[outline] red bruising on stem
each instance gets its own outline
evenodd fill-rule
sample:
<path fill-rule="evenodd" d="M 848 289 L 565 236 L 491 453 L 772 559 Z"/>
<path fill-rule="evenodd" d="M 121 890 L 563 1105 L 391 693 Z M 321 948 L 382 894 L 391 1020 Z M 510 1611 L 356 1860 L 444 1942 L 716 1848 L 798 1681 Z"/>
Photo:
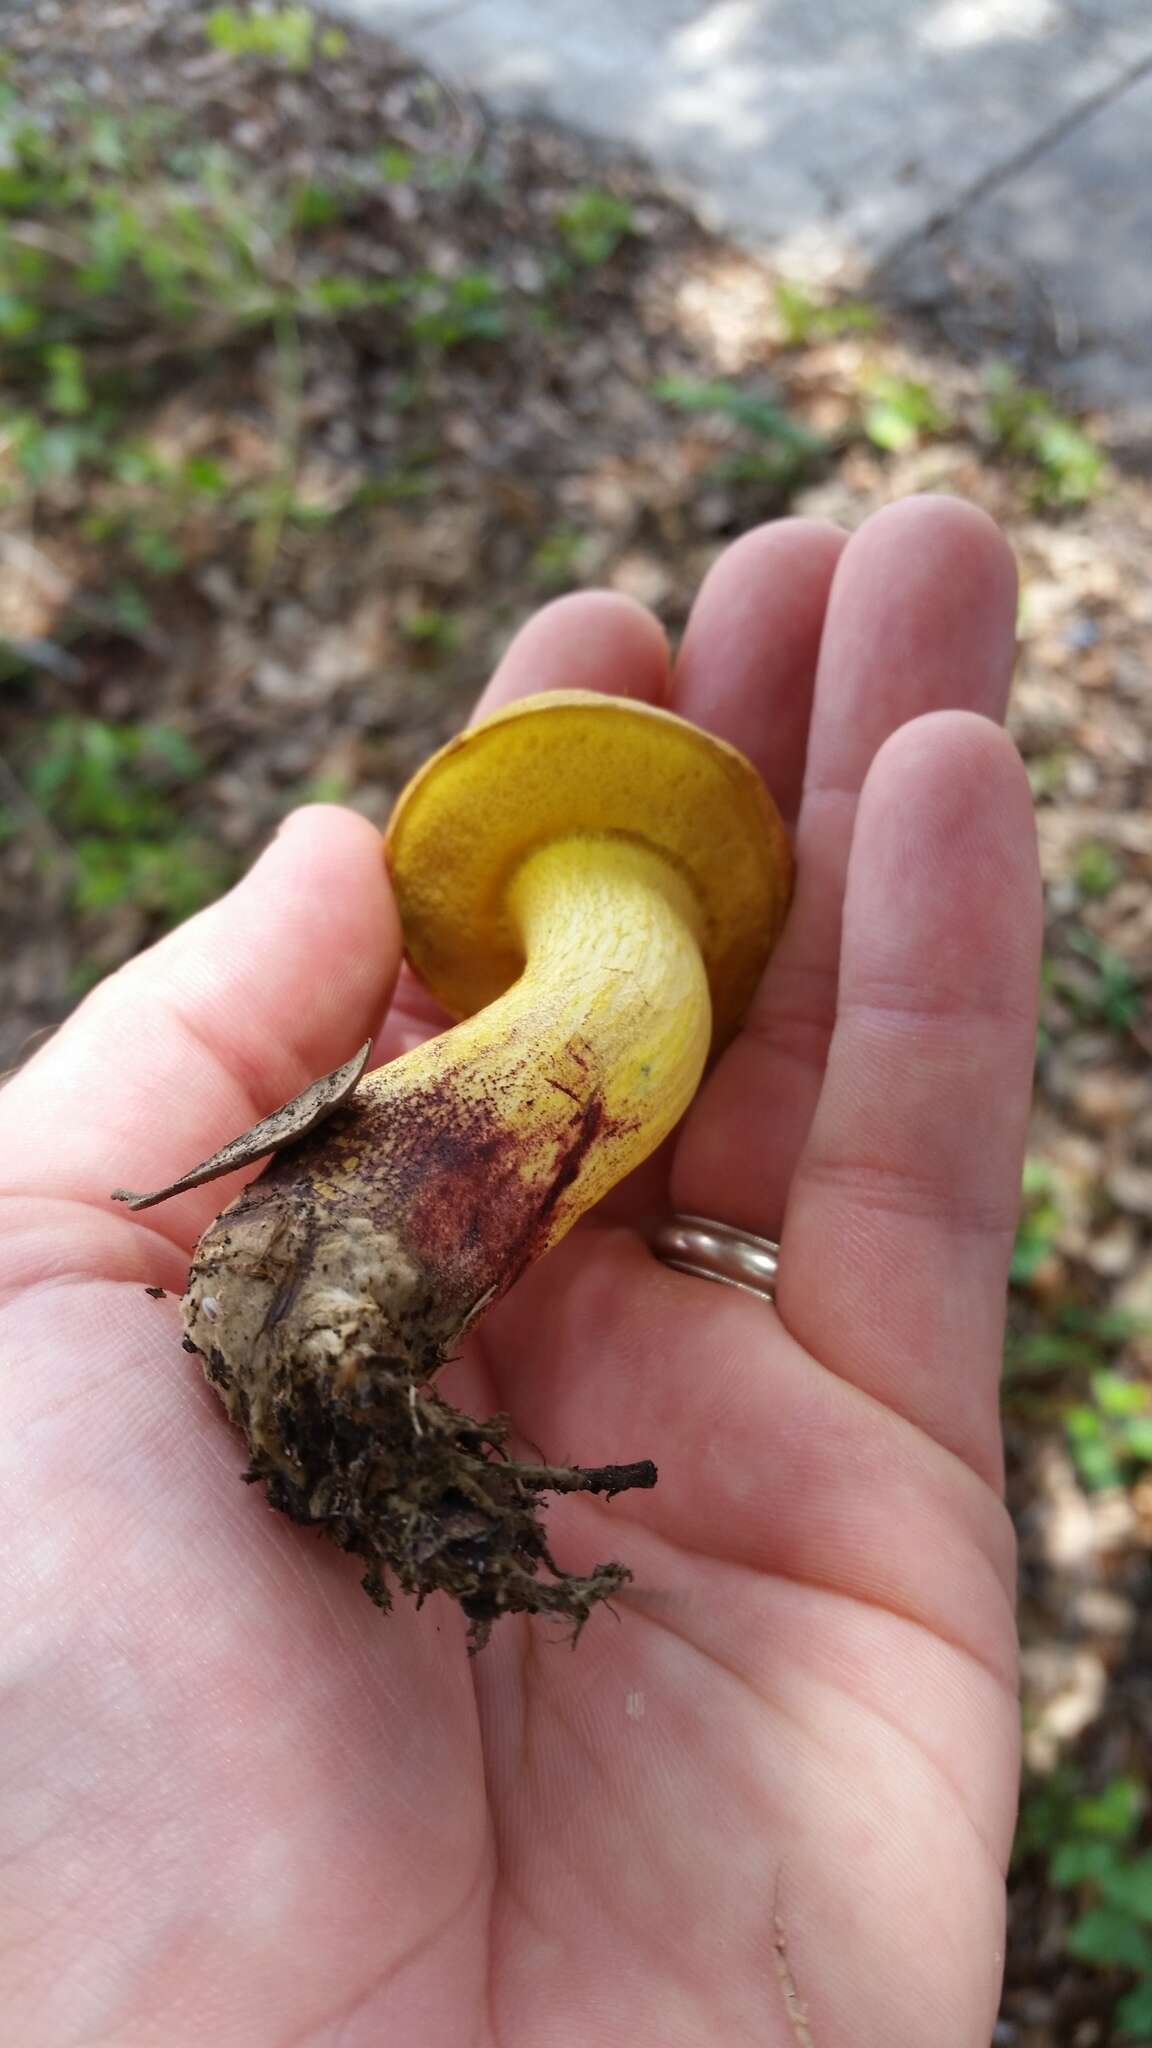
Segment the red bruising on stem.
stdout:
<path fill-rule="evenodd" d="M 288 1192 L 328 1208 L 336 1192 L 381 1229 L 392 1233 L 423 1270 L 446 1323 L 467 1321 L 479 1300 L 493 1300 L 503 1293 L 547 1245 L 557 1207 L 596 1144 L 622 1132 L 621 1120 L 608 1118 L 597 1090 L 581 1098 L 567 1086 L 543 1094 L 532 1119 L 513 1124 L 502 1111 L 497 1089 L 461 1091 L 457 1078 L 448 1073 L 411 1094 L 379 1100 L 366 1091 L 334 1114 L 321 1131 L 280 1155 L 249 1194 L 254 1207 Z M 572 1047 L 570 1068 L 584 1068 L 579 1046 Z"/>
<path fill-rule="evenodd" d="M 576 1127 L 566 1150 L 562 1152 L 552 1179 L 531 1226 L 513 1252 L 501 1291 L 512 1285 L 537 1255 L 561 1196 L 573 1184 L 590 1149 L 606 1126 L 602 1099 L 596 1094 L 578 1111 L 574 1121 Z"/>

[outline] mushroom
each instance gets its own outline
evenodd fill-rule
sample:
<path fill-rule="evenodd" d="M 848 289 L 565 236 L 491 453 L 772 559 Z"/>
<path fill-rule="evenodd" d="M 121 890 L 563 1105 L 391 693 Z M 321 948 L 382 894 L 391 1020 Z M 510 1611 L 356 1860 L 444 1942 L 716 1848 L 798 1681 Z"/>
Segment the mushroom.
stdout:
<path fill-rule="evenodd" d="M 557 1612 L 579 1629 L 591 1608 L 630 1576 L 615 1563 L 578 1578 L 554 1564 L 538 1516 L 542 1490 L 612 1493 L 656 1482 L 650 1463 L 574 1469 L 509 1458 L 505 1417 L 481 1423 L 447 1406 L 431 1383 L 479 1317 L 612 1186 L 653 1151 L 692 1101 L 708 1058 L 736 1029 L 787 912 L 793 864 L 783 828 L 759 777 L 742 755 L 672 714 L 638 703 L 573 690 L 520 700 L 455 738 L 421 769 L 398 800 L 385 841 L 410 962 L 427 987 L 462 1023 L 363 1078 L 317 1129 L 289 1144 L 206 1232 L 195 1253 L 185 1305 L 186 1335 L 252 1450 L 248 1478 L 263 1480 L 271 1503 L 299 1522 L 321 1525 L 366 1563 L 365 1588 L 387 1607 L 389 1576 L 418 1599 L 439 1588 L 457 1597 L 481 1643 L 496 1615 L 515 1610 Z"/>

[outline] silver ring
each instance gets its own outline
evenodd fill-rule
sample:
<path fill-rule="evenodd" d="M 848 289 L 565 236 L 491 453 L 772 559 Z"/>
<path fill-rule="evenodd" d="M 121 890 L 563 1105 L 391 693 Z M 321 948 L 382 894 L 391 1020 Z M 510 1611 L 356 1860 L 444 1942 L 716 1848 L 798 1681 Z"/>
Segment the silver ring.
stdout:
<path fill-rule="evenodd" d="M 773 1302 L 780 1246 L 772 1241 L 705 1218 L 677 1214 L 657 1228 L 651 1241 L 652 1250 L 661 1261 L 679 1271 L 732 1286 Z"/>

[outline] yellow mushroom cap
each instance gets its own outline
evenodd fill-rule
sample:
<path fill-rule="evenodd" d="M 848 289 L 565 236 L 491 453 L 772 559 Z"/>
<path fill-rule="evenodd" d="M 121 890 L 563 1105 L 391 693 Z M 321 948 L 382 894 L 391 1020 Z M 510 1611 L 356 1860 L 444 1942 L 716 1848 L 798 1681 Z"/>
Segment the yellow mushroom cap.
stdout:
<path fill-rule="evenodd" d="M 712 998 L 715 1047 L 724 1045 L 737 1028 L 786 917 L 794 867 L 784 827 L 760 776 L 741 752 L 671 713 L 637 701 L 578 691 L 558 691 L 517 700 L 454 738 L 427 762 L 401 794 L 387 830 L 386 855 L 397 894 L 408 959 L 424 983 L 454 1018 L 469 1016 L 500 997 L 524 969 L 523 951 L 508 907 L 509 884 L 525 858 L 544 845 L 572 837 L 618 837 L 643 844 L 665 857 L 690 886 L 700 912 L 700 944 Z"/>

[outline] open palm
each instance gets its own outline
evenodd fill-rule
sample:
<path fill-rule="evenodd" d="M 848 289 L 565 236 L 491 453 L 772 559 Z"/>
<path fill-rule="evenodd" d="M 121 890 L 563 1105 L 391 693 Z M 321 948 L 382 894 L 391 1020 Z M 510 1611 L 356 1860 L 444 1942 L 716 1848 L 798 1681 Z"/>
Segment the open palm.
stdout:
<path fill-rule="evenodd" d="M 359 1590 L 356 1565 L 239 1486 L 242 1448 L 179 1342 L 178 1294 L 193 1240 L 231 1191 L 205 1188 L 137 1220 L 109 1207 L 111 1186 L 168 1179 L 343 1058 L 381 1021 L 399 948 L 374 832 L 350 812 L 299 812 L 234 893 L 110 980 L 0 1096 L 0 1319 L 6 1560 L 0 1647 L 0 1985 L 20 2048 L 556 2048 L 986 2048 L 995 2009 L 1016 1768 L 1011 1538 L 999 1500 L 995 1384 L 1032 1054 L 1038 896 L 1026 782 L 998 730 L 1014 643 L 1013 565 L 988 522 L 956 503 L 922 499 L 883 512 L 852 540 L 818 523 L 784 522 L 738 542 L 703 587 L 674 673 L 655 622 L 621 598 L 578 596 L 548 608 L 515 642 L 488 699 L 571 685 L 663 700 L 751 753 L 795 827 L 800 878 L 791 922 L 744 1033 L 707 1080 L 674 1145 L 524 1280 L 444 1378 L 449 1399 L 504 1411 L 547 1456 L 590 1463 L 654 1456 L 656 1492 L 553 1506 L 552 1544 L 571 1567 L 617 1556 L 635 1576 L 613 1611 L 597 1610 L 574 1653 L 543 1624 L 515 1617 L 469 1662 L 460 1614 L 440 1597 L 381 1619 Z M 658 1265 L 640 1226 L 671 1206 L 782 1238 L 778 1308 Z M 403 987 L 379 1041 L 386 1056 L 424 1027 L 418 994 Z"/>

